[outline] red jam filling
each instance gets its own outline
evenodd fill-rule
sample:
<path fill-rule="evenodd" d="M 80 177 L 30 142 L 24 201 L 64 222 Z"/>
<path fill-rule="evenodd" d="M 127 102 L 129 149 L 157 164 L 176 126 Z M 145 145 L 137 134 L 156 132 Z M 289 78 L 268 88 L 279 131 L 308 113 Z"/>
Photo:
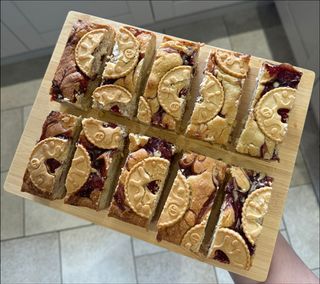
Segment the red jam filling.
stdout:
<path fill-rule="evenodd" d="M 51 158 L 49 160 L 48 158 L 45 162 L 46 165 L 50 173 L 55 173 L 56 169 L 60 167 L 61 165 L 61 163 L 55 159 Z"/>
<path fill-rule="evenodd" d="M 115 105 L 111 107 L 110 110 L 115 113 L 120 114 L 121 113 L 119 107 L 120 106 Z"/>
<path fill-rule="evenodd" d="M 289 115 L 288 114 L 290 110 L 288 109 L 282 108 L 278 110 L 277 113 L 281 116 L 281 120 L 283 123 L 287 123 Z"/>
<path fill-rule="evenodd" d="M 265 154 L 268 150 L 266 142 L 265 144 L 264 142 L 260 148 L 260 157 L 264 157 Z M 275 160 L 279 162 L 280 161 L 277 150 L 275 148 L 274 151 L 272 155 L 271 160 Z"/>
<path fill-rule="evenodd" d="M 159 188 L 158 181 L 154 180 L 154 181 L 148 183 L 146 186 L 148 189 L 152 194 L 156 194 L 159 190 Z"/>
<path fill-rule="evenodd" d="M 270 75 L 272 78 L 271 80 L 264 84 L 264 89 L 261 94 L 261 96 L 262 96 L 269 91 L 275 88 L 282 87 L 286 87 L 297 88 L 298 85 L 300 81 L 302 74 L 301 72 L 297 71 L 294 67 L 289 64 L 284 63 L 284 64 L 277 65 L 273 65 L 267 64 L 265 66 L 267 71 Z"/>
<path fill-rule="evenodd" d="M 179 93 L 178 95 L 180 99 L 182 97 L 185 98 L 188 94 L 188 89 L 186 88 L 182 88 Z"/>
<path fill-rule="evenodd" d="M 151 153 L 160 152 L 161 156 L 159 157 L 169 160 L 170 162 L 174 154 L 172 150 L 173 145 L 170 143 L 161 139 L 153 137 L 149 137 L 148 141 L 143 147 L 147 152 Z"/>
<path fill-rule="evenodd" d="M 126 209 L 124 203 L 125 200 L 124 185 L 120 183 L 119 184 L 116 191 L 114 195 L 114 200 L 117 205 L 118 206 L 120 210 L 124 211 Z"/>
<path fill-rule="evenodd" d="M 250 180 L 251 188 L 246 192 L 240 192 L 234 178 L 230 179 L 225 188 L 226 196 L 225 194 L 226 207 L 232 206 L 234 211 L 235 217 L 235 222 L 231 229 L 235 230 L 242 236 L 245 241 L 247 245 L 251 255 L 254 253 L 255 247 L 247 239 L 243 231 L 241 222 L 242 214 L 242 208 L 245 201 L 248 195 L 255 190 L 267 186 L 271 186 L 273 180 L 274 179 L 268 176 L 265 176 L 261 178 L 260 174 L 255 172 L 251 170 L 246 170 L 246 173 Z"/>
<path fill-rule="evenodd" d="M 217 260 L 223 263 L 229 264 L 230 262 L 230 261 L 227 255 L 221 250 L 216 250 L 213 258 L 216 260 Z"/>
<path fill-rule="evenodd" d="M 151 119 L 151 123 L 154 125 L 159 125 L 165 128 L 168 128 L 168 125 L 167 125 L 162 122 L 163 120 L 163 115 L 166 113 L 162 107 L 160 106 L 158 111 L 155 113 L 153 115 Z"/>
<path fill-rule="evenodd" d="M 103 189 L 104 185 L 104 181 L 102 177 L 96 173 L 91 173 L 88 179 L 85 183 L 80 189 L 77 194 L 82 197 L 85 197 L 90 198 L 91 194 L 94 190 L 100 191 Z"/>

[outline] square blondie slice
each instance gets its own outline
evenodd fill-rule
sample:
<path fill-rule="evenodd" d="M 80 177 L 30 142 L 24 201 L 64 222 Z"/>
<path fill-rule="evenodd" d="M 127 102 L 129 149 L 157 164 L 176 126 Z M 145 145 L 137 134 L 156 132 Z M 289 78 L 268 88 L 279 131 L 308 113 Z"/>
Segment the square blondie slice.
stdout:
<path fill-rule="evenodd" d="M 83 206 L 97 210 L 105 208 L 112 196 L 112 190 L 121 158 L 126 134 L 124 127 L 110 123 L 105 122 L 92 118 L 85 118 L 82 122 L 82 130 L 76 145 L 76 149 L 66 181 L 66 188 L 67 192 L 64 203 L 77 206 Z"/>
<path fill-rule="evenodd" d="M 92 94 L 93 100 L 93 108 L 105 111 L 109 111 L 119 115 L 131 118 L 136 114 L 137 104 L 137 100 L 144 90 L 148 76 L 150 72 L 155 52 L 156 41 L 156 37 L 154 33 L 126 26 L 119 29 L 116 34 L 116 42 L 111 56 L 104 69 L 101 86 L 96 89 Z"/>
<path fill-rule="evenodd" d="M 302 73 L 289 64 L 285 63 L 281 64 L 273 64 L 264 62 L 260 70 L 257 80 L 258 82 L 248 118 L 236 145 L 236 149 L 238 152 L 268 160 L 280 160 L 279 153 L 280 146 L 284 139 L 288 130 L 289 116 L 290 112 L 294 106 L 296 94 L 296 90 L 301 79 Z"/>
<path fill-rule="evenodd" d="M 81 128 L 81 118 L 68 114 L 56 111 L 51 111 L 44 121 L 42 128 L 42 132 L 39 140 L 32 150 L 24 176 L 21 191 L 30 193 L 50 200 L 63 198 L 66 192 L 65 183 L 66 175 L 70 166 L 72 157 L 75 149 L 75 143 L 78 138 Z"/>
<path fill-rule="evenodd" d="M 146 85 L 143 96 L 140 97 L 137 116 L 138 120 L 148 125 L 152 125 L 176 131 L 179 129 L 185 110 L 186 103 L 190 96 L 190 91 L 192 79 L 196 71 L 197 62 L 200 46 L 198 43 L 175 39 L 165 36 L 159 48 L 156 53 L 155 60 L 152 67 L 151 72 Z"/>
<path fill-rule="evenodd" d="M 129 136 L 129 153 L 122 169 L 109 211 L 108 216 L 117 218 L 123 221 L 136 225 L 147 228 L 154 214 L 166 180 L 171 162 L 176 151 L 176 147 L 172 144 L 164 140 L 158 138 L 145 136 L 131 133 Z"/>
<path fill-rule="evenodd" d="M 224 182 L 227 165 L 221 161 L 216 160 L 208 157 L 190 152 L 192 153 L 185 153 L 179 163 L 179 169 L 157 224 L 158 231 L 157 236 L 158 241 L 164 240 L 181 246 L 195 253 L 199 253 L 200 247 L 205 236 L 205 232 L 209 217 L 218 192 L 221 188 Z"/>
<path fill-rule="evenodd" d="M 61 103 L 66 103 L 86 111 L 90 108 L 92 102 L 91 95 L 95 88 L 99 86 L 104 63 L 107 59 L 107 56 L 111 54 L 114 43 L 115 33 L 114 29 L 109 25 L 103 25 L 81 20 L 78 20 L 73 26 L 68 39 L 63 53 L 53 79 L 50 91 L 51 99 Z"/>
<path fill-rule="evenodd" d="M 212 50 L 208 58 L 204 73 L 204 77 L 200 86 L 199 94 L 197 98 L 193 112 L 188 126 L 186 132 L 188 136 L 213 143 L 225 145 L 230 141 L 230 136 L 235 125 L 235 121 L 237 114 L 243 86 L 249 70 L 250 55 L 243 54 L 235 52 L 218 50 Z"/>
<path fill-rule="evenodd" d="M 225 194 L 224 201 L 222 205 L 218 223 L 216 227 L 210 248 L 208 253 L 208 257 L 216 260 L 239 268 L 248 270 L 251 267 L 256 245 L 262 230 L 263 222 L 264 218 L 268 211 L 268 207 L 271 196 L 273 178 L 264 174 L 256 172 L 252 170 L 248 170 L 237 167 L 231 167 L 230 170 L 228 181 L 225 187 Z"/>

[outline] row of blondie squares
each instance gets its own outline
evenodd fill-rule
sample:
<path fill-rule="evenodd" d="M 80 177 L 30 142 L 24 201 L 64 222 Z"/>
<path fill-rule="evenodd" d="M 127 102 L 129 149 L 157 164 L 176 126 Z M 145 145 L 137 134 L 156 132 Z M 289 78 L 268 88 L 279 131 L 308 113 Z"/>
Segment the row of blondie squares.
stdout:
<path fill-rule="evenodd" d="M 157 224 L 157 241 L 165 240 L 180 246 L 196 254 L 244 269 L 251 268 L 257 240 L 261 232 L 264 217 L 267 212 L 272 188 L 272 178 L 264 174 L 238 167 L 230 166 L 221 161 L 191 152 L 184 153 L 178 163 L 178 168 L 174 181 L 169 186 L 167 176 L 175 167 L 174 157 L 179 152 L 174 144 L 161 139 L 132 133 L 128 135 L 125 127 L 91 118 L 83 118 L 52 110 L 43 124 L 41 135 L 30 156 L 23 180 L 22 191 L 48 199 L 64 199 L 64 203 L 76 206 L 82 206 L 98 210 L 107 209 L 109 217 L 149 229 L 151 220 Z M 163 208 L 159 208 L 159 200 L 164 191 L 168 193 Z M 157 208 L 161 210 L 160 218 L 154 216 Z"/>
<path fill-rule="evenodd" d="M 93 23 L 80 20 L 73 26 L 53 80 L 50 93 L 52 100 L 73 105 L 85 111 L 91 108 L 135 119 L 142 123 L 179 132 L 183 119 L 189 123 L 183 132 L 190 137 L 223 145 L 230 143 L 230 138 L 235 125 L 243 87 L 249 72 L 250 55 L 217 49 L 213 49 L 210 53 L 203 71 L 204 76 L 199 88 L 192 114 L 190 118 L 184 116 L 186 104 L 191 100 L 190 90 L 195 73 L 199 71 L 197 67 L 201 44 L 164 36 L 161 45 L 156 51 L 156 35 L 151 32 L 127 26 L 120 27 L 117 31 L 110 25 Z M 240 136 L 235 143 L 238 152 L 270 160 L 279 160 L 279 146 L 287 133 L 289 113 L 294 104 L 296 92 L 302 73 L 287 63 L 277 65 L 264 62 L 257 78 L 257 84 L 247 120 Z"/>

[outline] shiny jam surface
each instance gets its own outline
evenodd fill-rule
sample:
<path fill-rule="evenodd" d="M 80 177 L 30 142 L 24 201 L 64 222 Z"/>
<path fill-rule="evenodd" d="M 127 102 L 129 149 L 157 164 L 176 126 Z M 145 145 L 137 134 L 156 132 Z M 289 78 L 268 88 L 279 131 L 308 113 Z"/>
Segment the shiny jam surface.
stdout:
<path fill-rule="evenodd" d="M 156 194 L 159 190 L 159 188 L 158 181 L 154 180 L 154 181 L 149 182 L 146 186 L 148 189 L 152 194 Z"/>
<path fill-rule="evenodd" d="M 124 203 L 125 200 L 124 185 L 121 183 L 120 182 L 117 188 L 113 198 L 114 198 L 115 203 L 116 203 L 120 210 L 124 211 L 126 209 Z"/>
<path fill-rule="evenodd" d="M 298 85 L 300 81 L 302 74 L 301 72 L 297 71 L 294 67 L 289 64 L 283 63 L 285 64 L 276 65 L 266 64 L 265 67 L 267 71 L 272 78 L 271 80 L 265 83 L 264 84 L 264 90 L 262 91 L 261 96 L 262 96 L 269 91 L 275 88 L 280 87 L 286 87 L 297 88 Z"/>
<path fill-rule="evenodd" d="M 46 165 L 50 173 L 55 173 L 56 169 L 60 167 L 61 165 L 61 164 L 58 160 L 51 158 L 49 160 L 48 158 L 45 162 Z"/>
<path fill-rule="evenodd" d="M 148 141 L 143 147 L 147 152 L 151 153 L 160 152 L 161 156 L 159 157 L 169 160 L 170 162 L 174 154 L 172 148 L 173 150 L 173 144 L 170 143 L 161 139 L 153 137 L 149 137 Z"/>
<path fill-rule="evenodd" d="M 229 264 L 230 262 L 230 261 L 227 255 L 221 250 L 216 250 L 213 258 L 216 260 L 217 260 L 223 263 Z"/>

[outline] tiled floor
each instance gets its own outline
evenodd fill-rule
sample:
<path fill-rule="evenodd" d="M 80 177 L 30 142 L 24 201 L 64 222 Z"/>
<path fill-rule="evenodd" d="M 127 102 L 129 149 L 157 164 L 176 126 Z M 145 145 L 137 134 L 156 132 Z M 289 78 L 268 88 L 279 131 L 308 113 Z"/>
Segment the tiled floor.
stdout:
<path fill-rule="evenodd" d="M 40 83 L 40 78 L 45 69 L 48 58 L 38 59 L 32 69 L 24 70 L 33 73 L 28 75 L 32 80 L 17 83 L 21 69 L 26 68 L 27 62 L 1 70 L 7 72 L 5 77 L 2 73 L 1 103 L 1 261 L 1 283 L 137 283 L 173 283 L 232 283 L 229 273 L 221 269 L 217 269 L 121 234 L 91 224 L 87 222 L 11 195 L 3 191 L 3 183 L 24 125 Z M 191 24 L 165 29 L 166 33 L 209 43 L 216 46 L 250 53 L 267 58 L 290 62 L 294 61 L 278 18 L 267 17 L 266 13 L 272 15 L 269 10 L 263 11 L 252 10 L 243 12 L 243 16 L 236 19 L 233 15 L 203 20 Z M 301 153 L 299 152 L 284 215 L 284 219 L 280 228 L 281 232 L 290 243 L 297 253 L 314 273 L 319 275 L 319 209 Z"/>

